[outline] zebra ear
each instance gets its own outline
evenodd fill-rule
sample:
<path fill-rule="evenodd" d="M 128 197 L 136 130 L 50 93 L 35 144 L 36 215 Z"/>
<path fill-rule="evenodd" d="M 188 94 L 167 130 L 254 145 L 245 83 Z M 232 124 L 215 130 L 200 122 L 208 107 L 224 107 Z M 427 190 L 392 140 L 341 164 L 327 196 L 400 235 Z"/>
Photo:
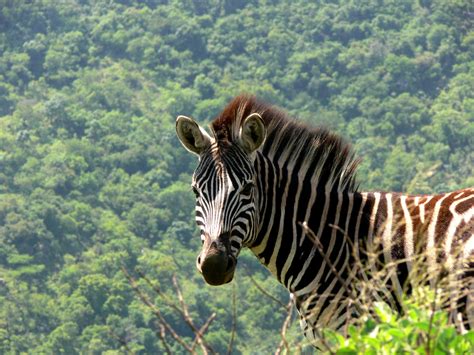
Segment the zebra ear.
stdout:
<path fill-rule="evenodd" d="M 185 148 L 189 151 L 198 155 L 200 155 L 211 143 L 211 138 L 205 130 L 201 127 L 192 119 L 185 116 L 178 116 L 176 122 L 176 131 L 179 139 Z"/>
<path fill-rule="evenodd" d="M 261 146 L 265 139 L 266 135 L 266 128 L 262 118 L 258 113 L 253 113 L 246 118 L 243 123 L 240 132 L 240 140 L 243 147 L 246 152 L 250 154 Z"/>

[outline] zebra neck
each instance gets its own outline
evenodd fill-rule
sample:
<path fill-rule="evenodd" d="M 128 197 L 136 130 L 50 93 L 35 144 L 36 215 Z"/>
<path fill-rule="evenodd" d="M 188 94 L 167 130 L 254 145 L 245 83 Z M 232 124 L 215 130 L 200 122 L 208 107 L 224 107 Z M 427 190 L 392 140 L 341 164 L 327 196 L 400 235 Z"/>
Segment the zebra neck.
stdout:
<path fill-rule="evenodd" d="M 325 261 L 308 232 L 316 236 L 325 252 L 339 268 L 348 262 L 349 255 L 347 238 L 360 244 L 368 234 L 371 208 L 374 199 L 372 195 L 354 192 L 328 191 L 323 187 L 318 186 L 318 181 L 280 168 L 264 157 L 259 156 L 256 161 L 257 176 L 259 217 L 255 238 L 249 246 L 252 251 L 280 282 L 292 292 L 316 287 L 330 267 Z M 304 222 L 307 229 L 302 227 Z"/>

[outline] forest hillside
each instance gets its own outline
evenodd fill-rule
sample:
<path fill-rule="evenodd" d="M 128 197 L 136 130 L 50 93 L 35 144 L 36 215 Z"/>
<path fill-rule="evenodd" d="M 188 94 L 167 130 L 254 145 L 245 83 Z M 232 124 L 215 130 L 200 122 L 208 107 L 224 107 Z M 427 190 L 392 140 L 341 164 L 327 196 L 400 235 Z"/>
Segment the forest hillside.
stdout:
<path fill-rule="evenodd" d="M 194 266 L 200 243 L 194 223 L 194 199 L 189 185 L 196 160 L 180 146 L 173 127 L 177 114 L 189 115 L 206 125 L 235 94 L 250 92 L 307 122 L 329 126 L 352 142 L 362 161 L 358 175 L 361 189 L 405 191 L 412 193 L 441 192 L 474 185 L 474 9 L 470 0 L 353 0 L 349 1 L 209 0 L 63 0 L 14 1 L 0 0 L 0 354 L 163 353 L 166 342 L 174 353 L 184 351 L 157 319 L 157 314 L 138 297 L 124 269 L 159 310 L 160 314 L 184 341 L 192 342 L 194 334 L 168 301 L 176 299 L 176 289 L 170 281 L 175 274 L 191 317 L 200 328 L 215 313 L 205 339 L 216 352 L 226 352 L 234 328 L 233 353 L 271 353 L 278 347 L 285 310 L 262 293 L 257 284 L 282 303 L 288 303 L 288 295 L 249 252 L 241 256 L 234 283 L 218 288 L 206 286 Z M 296 340 L 301 338 L 296 322 L 291 329 Z M 155 291 L 137 272 L 145 274 Z"/>

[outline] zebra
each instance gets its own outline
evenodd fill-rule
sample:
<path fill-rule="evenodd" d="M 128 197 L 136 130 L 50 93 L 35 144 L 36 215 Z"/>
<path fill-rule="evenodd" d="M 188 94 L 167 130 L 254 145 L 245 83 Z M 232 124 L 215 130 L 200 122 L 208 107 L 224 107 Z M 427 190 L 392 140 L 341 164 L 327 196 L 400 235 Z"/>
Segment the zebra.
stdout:
<path fill-rule="evenodd" d="M 474 189 L 470 188 L 436 195 L 411 195 L 389 192 L 359 192 L 355 176 L 359 161 L 350 145 L 341 137 L 325 127 L 311 127 L 291 118 L 280 109 L 249 95 L 241 95 L 234 98 L 211 124 L 212 135 L 190 118 L 180 115 L 176 121 L 177 136 L 186 149 L 198 156 L 198 164 L 192 178 L 192 189 L 196 197 L 196 222 L 200 231 L 202 247 L 196 261 L 197 268 L 209 285 L 221 285 L 232 281 L 240 251 L 246 246 L 290 293 L 294 298 L 305 336 L 314 343 L 319 328 L 326 327 L 340 329 L 348 318 L 347 303 L 340 301 L 356 297 L 346 286 L 355 280 L 354 264 L 369 259 L 364 251 L 379 245 L 377 261 L 386 265 L 396 265 L 387 283 L 399 309 L 405 283 L 413 269 L 415 257 L 424 251 L 426 265 L 433 266 L 443 263 L 449 272 L 459 270 L 466 290 L 460 312 L 453 312 L 461 330 L 473 327 L 474 284 L 472 270 L 474 263 Z"/>

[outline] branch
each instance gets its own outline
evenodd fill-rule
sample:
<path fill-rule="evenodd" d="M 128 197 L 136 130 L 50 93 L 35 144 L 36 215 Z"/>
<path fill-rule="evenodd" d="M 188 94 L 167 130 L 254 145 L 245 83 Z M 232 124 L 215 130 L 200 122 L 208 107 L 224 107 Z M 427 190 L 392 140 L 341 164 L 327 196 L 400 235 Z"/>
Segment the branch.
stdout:
<path fill-rule="evenodd" d="M 207 355 L 207 351 L 205 347 L 202 343 L 200 335 L 195 327 L 192 319 L 189 313 L 187 306 L 184 301 L 178 282 L 174 274 L 172 277 L 172 282 L 175 289 L 178 300 L 181 307 L 179 310 L 178 307 L 174 307 L 181 315 L 185 321 L 190 327 L 196 335 L 195 340 L 191 348 L 194 352 L 195 343 L 199 343 L 202 349 L 204 354 Z"/>
<path fill-rule="evenodd" d="M 166 334 L 166 330 L 163 324 L 157 322 L 160 329 L 159 333 L 158 331 L 157 333 L 165 349 L 167 354 L 172 355 L 172 352 L 167 343 L 165 339 Z"/>
<path fill-rule="evenodd" d="M 236 298 L 235 283 L 233 283 L 233 289 L 232 287 L 233 292 L 232 303 L 232 324 L 231 335 L 228 346 L 227 350 L 227 354 L 231 354 L 233 349 L 233 345 L 235 337 L 236 331 Z"/>
<path fill-rule="evenodd" d="M 178 302 L 173 301 L 140 270 L 136 270 L 139 275 L 167 305 L 179 314 L 191 330 L 195 335 L 195 338 L 191 346 L 185 344 L 184 340 L 180 339 L 179 343 L 184 346 L 187 351 L 191 353 L 195 353 L 195 348 L 198 343 L 202 350 L 203 354 L 216 353 L 210 345 L 205 341 L 204 336 L 210 325 L 217 315 L 214 313 L 210 316 L 202 327 L 198 329 L 190 315 L 188 308 L 183 296 L 177 278 L 173 274 L 172 281 L 178 300 Z M 175 338 L 179 336 L 164 319 L 163 317 L 155 312 L 156 307 L 143 292 L 139 290 L 134 279 L 130 276 L 126 270 L 122 267 L 123 270 L 132 286 L 139 296 L 143 303 L 144 303 L 153 311 L 164 328 L 167 331 Z M 161 335 L 160 333 L 160 338 L 164 339 Z"/>
<path fill-rule="evenodd" d="M 290 352 L 290 348 L 288 342 L 286 338 L 286 333 L 288 328 L 291 323 L 293 312 L 293 301 L 290 295 L 290 299 L 286 307 L 287 311 L 287 315 L 280 331 L 281 339 L 281 341 L 275 353 L 275 355 L 280 355 L 283 348 L 283 346 L 286 350 L 286 353 L 289 354 Z"/>
<path fill-rule="evenodd" d="M 308 235 L 310 239 L 316 247 L 321 256 L 323 257 L 325 262 L 329 267 L 331 271 L 336 277 L 340 283 L 353 299 L 357 299 L 352 289 L 348 288 L 347 281 L 343 279 L 325 251 L 324 252 L 323 246 L 315 234 L 308 226 L 306 222 L 301 223 L 301 225 L 306 234 L 304 235 Z"/>
<path fill-rule="evenodd" d="M 283 309 L 286 311 L 287 310 L 287 306 L 282 302 L 272 295 L 262 288 L 258 283 L 251 275 L 247 273 L 247 275 L 255 286 L 257 287 L 257 289 L 267 297 L 276 303 Z"/>
<path fill-rule="evenodd" d="M 196 334 L 196 336 L 193 342 L 192 349 L 194 350 L 195 347 L 198 342 L 198 340 L 202 340 L 203 336 L 208 329 L 213 320 L 216 318 L 216 313 L 212 313 L 211 315 L 204 324 L 199 330 Z M 211 349 L 209 345 L 206 345 L 212 353 L 215 353 L 215 351 Z M 204 353 L 207 353 L 207 349 L 202 347 Z"/>
<path fill-rule="evenodd" d="M 123 265 L 121 268 L 133 289 L 140 299 L 155 315 L 161 326 L 185 349 L 190 353 L 192 353 L 192 348 L 187 345 L 184 341 L 168 323 L 162 315 L 160 311 L 139 288 L 135 280 L 127 271 Z M 158 335 L 162 341 L 165 348 L 169 349 L 164 336 L 164 332 L 162 328 Z"/>
<path fill-rule="evenodd" d="M 129 349 L 128 343 L 125 338 L 115 333 L 113 329 L 109 327 L 108 331 L 111 336 L 116 339 L 125 350 L 125 353 L 129 354 L 133 354 L 133 353 L 130 348 Z"/>

